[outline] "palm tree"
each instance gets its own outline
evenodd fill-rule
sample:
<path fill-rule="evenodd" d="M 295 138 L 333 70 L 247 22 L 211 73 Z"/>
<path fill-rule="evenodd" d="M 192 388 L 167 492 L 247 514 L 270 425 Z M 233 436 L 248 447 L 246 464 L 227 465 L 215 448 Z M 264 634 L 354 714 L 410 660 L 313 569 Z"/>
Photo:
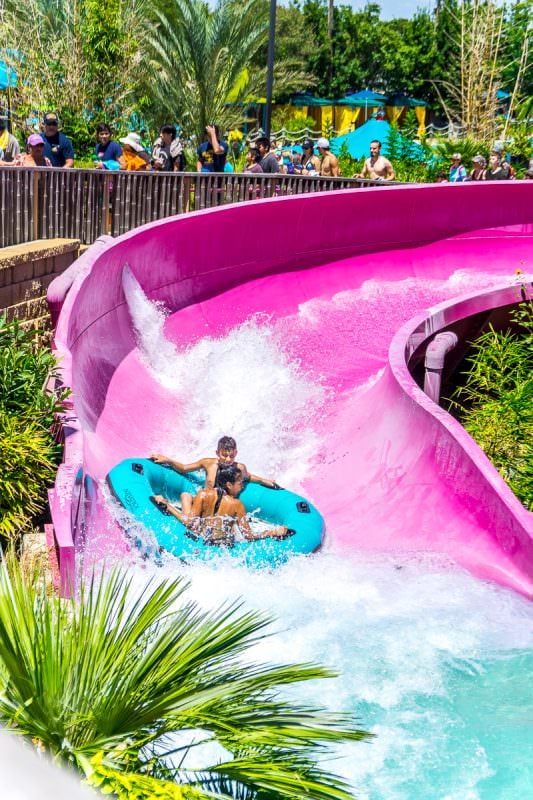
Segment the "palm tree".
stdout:
<path fill-rule="evenodd" d="M 50 596 L 37 582 L 32 589 L 15 563 L 0 567 L 0 724 L 11 727 L 51 754 L 55 760 L 72 765 L 83 774 L 99 780 L 138 775 L 140 780 L 168 779 L 199 796 L 238 797 L 301 798 L 307 800 L 347 800 L 351 795 L 343 781 L 319 767 L 316 758 L 332 744 L 366 738 L 348 715 L 330 713 L 284 701 L 278 695 L 279 689 L 297 682 L 331 676 L 329 670 L 313 665 L 268 666 L 243 662 L 240 658 L 251 645 L 265 636 L 269 619 L 230 604 L 208 614 L 183 598 L 187 585 L 180 579 L 164 583 L 151 583 L 136 593 L 131 580 L 117 572 L 82 585 L 77 603 L 71 604 Z M 201 742 L 218 742 L 224 749 L 221 763 L 206 763 L 201 770 L 189 770 L 183 759 L 198 745 L 198 731 L 202 731 Z M 175 744 L 175 732 L 185 744 Z"/>
<path fill-rule="evenodd" d="M 266 70 L 252 68 L 253 57 L 265 46 L 268 35 L 268 15 L 264 0 L 218 0 L 214 9 L 210 10 L 205 0 L 166 0 L 156 12 L 156 26 L 151 37 L 153 74 L 149 89 L 168 118 L 178 119 L 186 131 L 201 140 L 206 125 L 216 123 L 227 129 L 243 120 L 242 106 L 265 94 Z M 275 81 L 277 91 L 289 91 L 301 83 L 304 74 L 282 63 L 276 66 Z"/>

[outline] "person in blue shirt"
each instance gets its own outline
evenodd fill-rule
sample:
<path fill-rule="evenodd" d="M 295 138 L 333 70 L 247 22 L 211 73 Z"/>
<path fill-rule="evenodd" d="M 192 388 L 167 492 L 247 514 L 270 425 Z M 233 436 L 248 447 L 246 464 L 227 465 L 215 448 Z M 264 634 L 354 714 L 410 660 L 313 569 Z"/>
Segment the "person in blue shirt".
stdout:
<path fill-rule="evenodd" d="M 462 182 L 466 180 L 467 176 L 466 168 L 462 164 L 462 157 L 460 153 L 454 153 L 452 156 L 452 163 L 450 167 L 449 174 L 448 182 Z"/>
<path fill-rule="evenodd" d="M 198 147 L 197 153 L 198 157 L 197 164 L 197 170 L 200 172 L 224 172 L 228 148 L 228 144 L 220 139 L 219 127 L 216 125 L 208 125 L 205 129 L 205 134 L 208 139 Z"/>
<path fill-rule="evenodd" d="M 49 159 L 53 167 L 72 168 L 74 165 L 74 152 L 71 140 L 58 130 L 59 124 L 59 120 L 56 112 L 48 112 L 44 115 L 42 125 L 43 131 L 44 147 L 43 156 Z"/>
<path fill-rule="evenodd" d="M 98 142 L 95 148 L 95 169 L 106 169 L 106 162 L 117 162 L 121 169 L 125 169 L 126 165 L 122 148 L 119 143 L 113 140 L 110 127 L 107 123 L 99 123 L 97 127 L 97 134 Z"/>

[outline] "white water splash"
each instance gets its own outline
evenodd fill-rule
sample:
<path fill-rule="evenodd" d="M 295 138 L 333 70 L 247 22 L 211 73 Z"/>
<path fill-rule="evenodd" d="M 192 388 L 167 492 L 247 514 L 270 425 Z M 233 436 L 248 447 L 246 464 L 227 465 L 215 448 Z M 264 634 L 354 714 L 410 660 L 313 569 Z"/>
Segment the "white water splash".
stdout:
<path fill-rule="evenodd" d="M 158 382 L 174 396 L 181 418 L 186 419 L 186 427 L 161 432 L 165 451 L 184 461 L 214 455 L 217 440 L 223 435 L 232 435 L 238 441 L 239 457 L 253 473 L 277 479 L 295 490 L 300 487 L 318 445 L 317 438 L 310 423 L 326 399 L 326 390 L 314 379 L 308 377 L 299 362 L 288 357 L 265 315 L 254 316 L 219 339 L 205 338 L 181 352 L 165 336 L 164 327 L 166 316 L 162 308 L 149 302 L 131 274 L 125 280 L 127 299 L 138 337 L 138 347 L 143 360 Z"/>

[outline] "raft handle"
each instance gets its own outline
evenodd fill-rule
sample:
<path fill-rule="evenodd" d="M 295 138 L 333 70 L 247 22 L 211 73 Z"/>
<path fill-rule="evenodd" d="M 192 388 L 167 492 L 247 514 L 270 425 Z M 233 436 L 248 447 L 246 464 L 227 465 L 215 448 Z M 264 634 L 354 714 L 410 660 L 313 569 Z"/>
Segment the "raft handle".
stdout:
<path fill-rule="evenodd" d="M 296 503 L 296 505 L 297 511 L 301 513 L 310 513 L 310 508 L 309 504 L 305 501 L 300 501 Z"/>
<path fill-rule="evenodd" d="M 136 462 L 131 465 L 133 471 L 138 474 L 144 474 L 144 469 L 142 464 Z"/>

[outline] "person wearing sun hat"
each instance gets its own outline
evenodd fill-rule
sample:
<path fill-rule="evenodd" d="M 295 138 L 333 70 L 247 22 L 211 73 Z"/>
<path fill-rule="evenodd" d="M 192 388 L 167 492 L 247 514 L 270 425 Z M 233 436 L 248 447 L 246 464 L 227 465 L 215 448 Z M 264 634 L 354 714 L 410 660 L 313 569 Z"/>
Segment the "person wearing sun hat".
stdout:
<path fill-rule="evenodd" d="M 52 165 L 50 159 L 43 154 L 45 145 L 44 138 L 38 134 L 31 134 L 27 141 L 27 148 L 28 152 L 18 156 L 14 163 L 15 166 L 34 167 L 51 167 Z"/>
<path fill-rule="evenodd" d="M 54 112 L 46 112 L 43 117 L 42 124 L 42 135 L 44 143 L 44 149 L 43 153 L 44 157 L 49 159 L 53 167 L 70 168 L 74 167 L 74 152 L 71 140 L 59 131 L 59 120 L 58 115 Z"/>
<path fill-rule="evenodd" d="M 477 154 L 472 158 L 473 168 L 470 172 L 466 180 L 471 181 L 480 181 L 485 180 L 486 166 L 486 160 L 483 155 Z"/>
<path fill-rule="evenodd" d="M 467 176 L 467 172 L 465 168 L 462 163 L 462 155 L 459 153 L 453 153 L 451 159 L 451 165 L 449 171 L 449 175 L 448 180 L 453 183 L 462 182 L 466 180 Z"/>
<path fill-rule="evenodd" d="M 131 131 L 127 136 L 118 139 L 123 146 L 123 156 L 126 163 L 126 171 L 151 171 L 150 157 L 142 144 L 140 134 Z"/>

